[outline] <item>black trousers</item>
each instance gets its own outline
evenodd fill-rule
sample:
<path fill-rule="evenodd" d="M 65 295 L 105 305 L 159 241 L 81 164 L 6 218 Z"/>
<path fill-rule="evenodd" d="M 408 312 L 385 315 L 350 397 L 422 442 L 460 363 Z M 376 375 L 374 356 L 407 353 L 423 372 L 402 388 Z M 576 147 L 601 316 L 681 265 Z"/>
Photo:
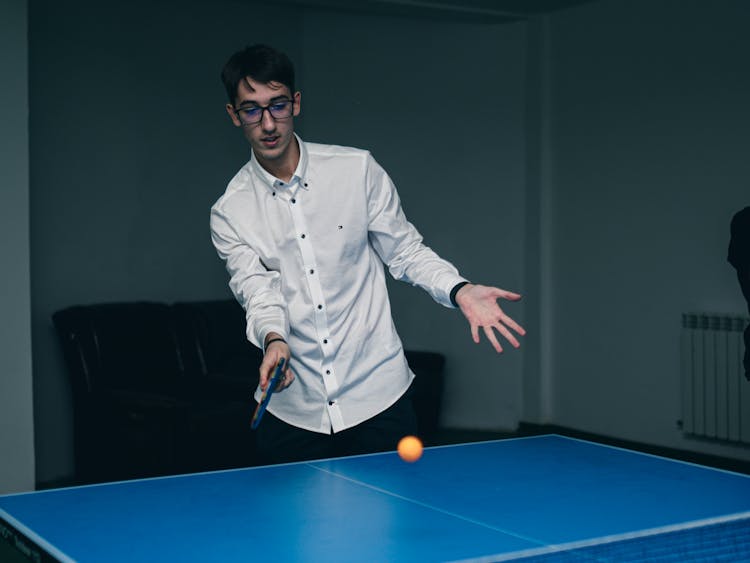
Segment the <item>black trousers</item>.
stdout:
<path fill-rule="evenodd" d="M 415 435 L 417 431 L 416 417 L 412 401 L 412 393 L 410 389 L 388 409 L 354 427 L 336 433 L 326 434 L 305 430 L 285 423 L 268 412 L 265 413 L 256 431 L 256 441 L 261 464 L 273 464 L 336 457 L 395 450 L 400 439 L 406 435 Z"/>

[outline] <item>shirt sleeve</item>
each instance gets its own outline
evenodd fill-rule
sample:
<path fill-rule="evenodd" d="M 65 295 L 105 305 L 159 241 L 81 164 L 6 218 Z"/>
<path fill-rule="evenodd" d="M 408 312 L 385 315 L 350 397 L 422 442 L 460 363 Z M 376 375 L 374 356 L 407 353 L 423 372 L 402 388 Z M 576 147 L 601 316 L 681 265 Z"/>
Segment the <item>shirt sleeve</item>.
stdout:
<path fill-rule="evenodd" d="M 235 297 L 245 310 L 247 322 L 246 331 L 248 340 L 263 350 L 263 341 L 268 332 L 275 332 L 287 340 L 289 333 L 289 322 L 287 306 L 281 291 L 281 281 L 279 272 L 267 269 L 257 254 L 248 243 L 242 240 L 232 225 L 230 218 L 215 206 L 211 211 L 210 225 L 212 241 L 219 255 L 225 262 L 230 279 L 229 285 Z"/>
<path fill-rule="evenodd" d="M 435 301 L 449 308 L 456 308 L 450 298 L 451 291 L 457 284 L 466 281 L 451 263 L 441 258 L 432 250 L 423 244 L 423 238 L 414 226 L 408 221 L 403 212 L 395 186 L 385 170 L 367 153 L 365 177 L 368 200 L 369 236 L 372 245 L 380 258 L 388 267 L 391 274 L 395 279 L 408 282 L 427 291 Z"/>

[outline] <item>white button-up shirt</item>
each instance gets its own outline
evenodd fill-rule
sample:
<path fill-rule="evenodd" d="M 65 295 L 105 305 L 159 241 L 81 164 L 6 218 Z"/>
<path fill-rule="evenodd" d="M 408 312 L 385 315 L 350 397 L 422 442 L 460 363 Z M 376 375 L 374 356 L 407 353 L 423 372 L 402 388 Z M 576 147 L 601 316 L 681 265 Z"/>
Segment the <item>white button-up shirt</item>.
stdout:
<path fill-rule="evenodd" d="M 337 432 L 353 426 L 385 410 L 405 392 L 413 379 L 392 319 L 382 263 L 386 263 L 392 276 L 423 288 L 439 303 L 451 308 L 450 291 L 463 280 L 454 267 L 423 244 L 421 234 L 406 220 L 393 182 L 367 151 L 344 147 L 305 143 L 298 137 L 300 159 L 292 180 L 286 183 L 271 175 L 252 158 L 231 180 L 224 194 L 211 209 L 211 237 L 220 257 L 226 261 L 232 291 L 246 311 L 248 339 L 260 348 L 267 333 L 275 331 L 287 339 L 292 355 L 289 363 L 297 379 L 284 391 L 274 395 L 267 410 L 293 426 L 322 433 Z"/>

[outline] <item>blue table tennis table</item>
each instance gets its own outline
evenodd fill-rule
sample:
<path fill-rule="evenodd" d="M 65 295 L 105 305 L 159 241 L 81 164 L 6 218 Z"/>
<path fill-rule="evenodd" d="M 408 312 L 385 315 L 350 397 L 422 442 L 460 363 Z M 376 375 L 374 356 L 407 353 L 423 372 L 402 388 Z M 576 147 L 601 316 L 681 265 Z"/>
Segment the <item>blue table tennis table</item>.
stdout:
<path fill-rule="evenodd" d="M 49 490 L 0 497 L 0 537 L 31 560 L 98 562 L 176 561 L 183 562 L 232 561 L 394 562 L 405 561 L 692 561 L 750 561 L 750 476 L 555 435 L 542 436 L 427 448 L 421 460 L 409 465 L 392 452 L 344 458 Z"/>

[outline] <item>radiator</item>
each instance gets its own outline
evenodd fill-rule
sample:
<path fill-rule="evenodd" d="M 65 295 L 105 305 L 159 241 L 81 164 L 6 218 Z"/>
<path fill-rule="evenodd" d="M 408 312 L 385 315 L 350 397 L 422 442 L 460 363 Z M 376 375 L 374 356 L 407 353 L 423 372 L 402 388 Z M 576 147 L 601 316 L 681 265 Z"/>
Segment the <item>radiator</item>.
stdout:
<path fill-rule="evenodd" d="M 738 316 L 727 316 L 704 313 L 683 313 L 682 318 L 681 347 L 682 423 L 683 432 L 690 435 L 723 441 L 750 443 L 750 383 L 745 379 L 742 361 L 744 353 L 743 331 L 749 319 Z"/>

